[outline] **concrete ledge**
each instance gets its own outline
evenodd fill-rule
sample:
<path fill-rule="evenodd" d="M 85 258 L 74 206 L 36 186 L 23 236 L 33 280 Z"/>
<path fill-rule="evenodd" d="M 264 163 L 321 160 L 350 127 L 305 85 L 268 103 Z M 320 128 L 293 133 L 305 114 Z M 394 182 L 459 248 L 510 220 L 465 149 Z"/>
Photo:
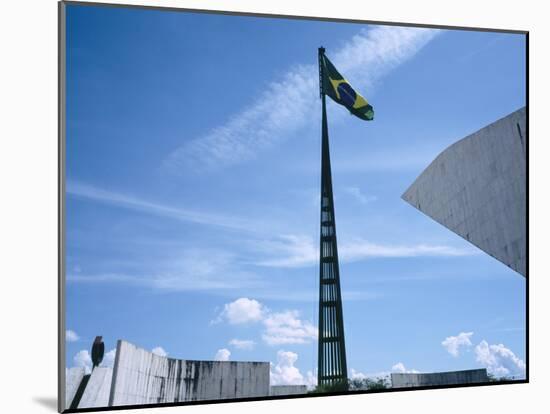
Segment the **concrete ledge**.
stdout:
<path fill-rule="evenodd" d="M 307 393 L 307 385 L 279 385 L 277 386 L 271 386 L 269 395 L 274 396 L 280 396 L 298 394 L 303 394 Z"/>
<path fill-rule="evenodd" d="M 472 369 L 474 370 L 453 371 L 449 372 L 429 373 L 392 373 L 391 376 L 392 388 L 403 388 L 425 386 L 439 386 L 463 384 L 467 384 L 484 383 L 489 381 L 487 375 L 486 369 Z"/>

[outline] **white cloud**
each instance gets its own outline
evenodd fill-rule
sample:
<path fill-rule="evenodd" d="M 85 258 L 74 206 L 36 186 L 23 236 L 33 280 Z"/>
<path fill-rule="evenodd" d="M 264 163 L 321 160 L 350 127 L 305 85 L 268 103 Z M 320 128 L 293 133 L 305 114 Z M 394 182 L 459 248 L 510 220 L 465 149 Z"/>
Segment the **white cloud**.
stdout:
<path fill-rule="evenodd" d="M 317 369 L 313 370 L 308 370 L 304 379 L 305 384 L 309 390 L 313 389 L 317 386 L 318 380 L 316 372 L 317 372 Z"/>
<path fill-rule="evenodd" d="M 489 373 L 499 377 L 505 377 L 524 378 L 526 369 L 524 361 L 517 356 L 509 349 L 502 344 L 489 344 L 486 340 L 482 340 L 475 348 L 476 361 L 486 368 Z M 472 346 L 471 338 L 474 332 L 461 332 L 460 335 L 447 337 L 441 344 L 445 347 L 450 354 L 456 357 L 459 356 L 461 347 L 468 348 Z"/>
<path fill-rule="evenodd" d="M 166 357 L 168 354 L 162 347 L 158 346 L 154 348 L 153 348 L 151 352 L 154 354 L 155 354 L 162 357 Z"/>
<path fill-rule="evenodd" d="M 294 366 L 298 358 L 298 354 L 290 351 L 279 350 L 277 353 L 277 364 L 271 364 L 270 377 L 270 385 L 314 385 L 312 384 L 317 381 L 312 372 L 308 372 L 306 380 L 297 367 Z"/>
<path fill-rule="evenodd" d="M 292 68 L 278 80 L 271 83 L 251 105 L 235 115 L 225 124 L 212 129 L 205 135 L 185 143 L 166 158 L 163 163 L 164 167 L 173 172 L 181 172 L 186 166 L 198 169 L 212 169 L 232 165 L 254 158 L 257 153 L 264 151 L 307 125 L 311 125 L 318 121 L 318 70 L 316 65 L 300 65 Z M 437 34 L 437 30 L 417 28 L 406 28 L 390 26 L 378 26 L 368 30 L 362 30 L 335 54 L 330 54 L 330 58 L 356 88 L 371 88 L 378 79 L 413 56 Z"/>
<path fill-rule="evenodd" d="M 231 353 L 228 349 L 224 348 L 222 348 L 217 351 L 214 358 L 215 361 L 229 361 Z"/>
<path fill-rule="evenodd" d="M 79 367 L 85 368 L 86 375 L 87 374 L 91 373 L 93 364 L 92 361 L 91 356 L 88 350 L 81 350 L 77 352 L 73 358 L 74 366 Z M 115 348 L 105 353 L 102 361 L 100 365 L 102 367 L 113 367 L 116 355 L 116 348 Z"/>
<path fill-rule="evenodd" d="M 76 367 L 81 367 L 85 368 L 86 375 L 90 373 L 92 368 L 92 360 L 90 354 L 87 350 L 80 350 L 73 358 L 73 360 Z"/>
<path fill-rule="evenodd" d="M 378 258 L 417 257 L 451 257 L 478 254 L 474 248 L 456 248 L 451 246 L 418 244 L 414 245 L 404 245 L 376 244 L 360 238 L 355 238 L 348 241 L 344 241 L 338 246 L 340 262 L 350 262 Z M 254 262 L 257 266 L 292 268 L 312 266 L 318 264 L 319 254 L 317 243 L 309 236 L 289 235 L 280 236 L 278 240 L 265 242 L 256 244 L 257 248 L 271 254 L 275 257 Z"/>
<path fill-rule="evenodd" d="M 364 373 L 356 370 L 352 368 L 351 373 L 349 377 L 351 381 L 350 386 L 350 390 L 355 390 L 368 389 L 368 386 L 365 380 L 369 380 L 375 382 L 383 381 L 384 383 L 389 384 L 391 383 L 391 371 L 383 371 L 375 373 Z"/>
<path fill-rule="evenodd" d="M 406 369 L 403 363 L 401 362 L 397 362 L 399 363 L 394 364 L 391 369 L 393 372 L 404 373 L 406 372 Z"/>
<path fill-rule="evenodd" d="M 366 204 L 377 200 L 377 196 L 368 196 L 363 193 L 362 192 L 359 187 L 349 186 L 351 187 L 344 187 L 343 190 L 347 193 L 354 197 L 356 199 L 362 204 Z"/>
<path fill-rule="evenodd" d="M 351 368 L 351 373 L 350 378 L 353 380 L 363 380 L 368 379 L 373 380 L 384 379 L 390 382 L 391 378 L 391 373 L 419 373 L 420 371 L 413 369 L 408 369 L 402 362 L 398 362 L 392 366 L 390 370 L 371 373 L 364 373 Z"/>
<path fill-rule="evenodd" d="M 298 318 L 299 312 L 294 310 L 277 313 L 273 313 L 266 317 L 263 322 L 265 330 L 261 337 L 268 345 L 297 344 L 306 344 L 317 338 L 318 334 L 318 329 L 312 325 L 309 321 L 303 321 Z"/>
<path fill-rule="evenodd" d="M 296 310 L 288 310 L 281 312 L 273 312 L 256 300 L 247 298 L 240 298 L 232 302 L 224 305 L 224 310 L 210 323 L 217 323 L 225 321 L 233 325 L 261 322 L 263 326 L 262 338 L 265 343 L 272 346 L 286 344 L 306 344 L 317 338 L 318 330 L 308 321 L 299 319 L 299 312 Z M 253 347 L 255 342 L 251 341 L 233 339 L 229 343 L 237 348 L 246 349 L 243 347 Z"/>
<path fill-rule="evenodd" d="M 382 371 L 371 373 L 364 373 L 351 368 L 350 379 L 356 381 L 351 383 L 351 389 L 365 389 L 366 383 L 363 381 L 368 380 L 376 382 L 382 381 L 387 384 L 391 384 L 391 373 L 418 373 L 421 372 L 415 369 L 408 369 L 402 362 L 398 362 L 392 366 L 390 370 Z"/>
<path fill-rule="evenodd" d="M 224 305 L 224 309 L 216 319 L 211 322 L 216 323 L 223 321 L 224 320 L 234 325 L 261 321 L 267 309 L 259 302 L 253 299 L 249 299 L 244 297 L 238 299 L 233 302 Z"/>
<path fill-rule="evenodd" d="M 371 378 L 368 375 L 361 372 L 357 371 L 353 368 L 351 368 L 351 373 L 350 378 L 353 380 L 363 380 L 367 378 Z"/>
<path fill-rule="evenodd" d="M 461 347 L 465 347 L 467 348 L 472 346 L 472 343 L 470 339 L 474 332 L 462 332 L 455 336 L 450 336 L 440 343 L 453 357 L 458 357 Z"/>
<path fill-rule="evenodd" d="M 402 362 L 398 362 L 392 366 L 391 371 L 397 373 L 417 373 L 420 372 L 414 369 L 407 369 L 403 363 Z"/>
<path fill-rule="evenodd" d="M 523 378 L 525 377 L 526 367 L 524 361 L 518 357 L 509 349 L 502 344 L 494 345 L 490 345 L 483 339 L 475 348 L 476 360 L 482 365 L 487 368 L 488 372 L 498 377 L 505 377 Z"/>
<path fill-rule="evenodd" d="M 116 348 L 115 348 L 105 353 L 105 354 L 101 363 L 100 366 L 105 367 L 113 367 L 116 355 Z"/>
<path fill-rule="evenodd" d="M 378 381 L 382 380 L 387 383 L 391 383 L 391 371 L 384 371 L 373 373 L 364 373 L 351 368 L 351 370 L 349 378 L 352 380 L 351 387 L 352 390 L 362 389 L 366 390 L 364 380 Z"/>
<path fill-rule="evenodd" d="M 78 334 L 77 336 L 77 333 L 71 330 L 66 330 L 66 341 L 69 342 L 75 342 L 79 340 L 80 338 Z"/>
<path fill-rule="evenodd" d="M 231 345 L 238 349 L 246 350 L 250 350 L 254 348 L 255 344 L 256 343 L 252 340 L 245 340 L 233 339 L 229 341 L 229 345 Z"/>

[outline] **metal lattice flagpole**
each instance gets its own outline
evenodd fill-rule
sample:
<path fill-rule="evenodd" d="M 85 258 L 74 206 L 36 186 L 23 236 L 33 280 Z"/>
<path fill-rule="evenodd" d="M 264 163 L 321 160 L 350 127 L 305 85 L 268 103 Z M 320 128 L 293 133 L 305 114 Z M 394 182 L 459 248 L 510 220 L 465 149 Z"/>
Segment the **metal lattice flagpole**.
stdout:
<path fill-rule="evenodd" d="M 322 106 L 322 154 L 321 177 L 321 206 L 320 229 L 320 274 L 319 297 L 319 328 L 318 351 L 318 386 L 337 386 L 347 390 L 347 369 L 344 332 L 338 258 L 333 195 L 326 110 L 326 101 L 323 86 L 324 48 L 320 47 L 319 52 L 319 69 Z"/>

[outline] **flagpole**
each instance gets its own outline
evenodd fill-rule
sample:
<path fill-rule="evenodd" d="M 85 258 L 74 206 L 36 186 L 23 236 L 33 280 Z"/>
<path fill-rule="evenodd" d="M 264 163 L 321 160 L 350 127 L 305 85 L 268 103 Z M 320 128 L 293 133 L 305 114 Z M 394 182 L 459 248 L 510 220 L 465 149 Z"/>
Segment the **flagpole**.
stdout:
<path fill-rule="evenodd" d="M 326 105 L 326 97 L 323 86 L 324 76 L 323 72 L 325 48 L 319 47 L 319 67 L 320 97 L 322 101 L 322 145 L 321 178 L 320 259 L 319 308 L 318 370 L 318 386 L 337 386 L 342 390 L 347 390 L 347 367 L 340 282 L 334 207 L 331 172 Z"/>
<path fill-rule="evenodd" d="M 324 385 L 324 370 L 325 360 L 323 350 L 323 343 L 322 341 L 324 325 L 324 315 L 322 307 L 322 294 L 323 284 L 321 279 L 319 282 L 319 298 L 318 321 L 318 359 L 317 380 L 318 388 Z M 326 114 L 326 101 L 323 89 L 323 58 L 325 50 L 322 46 L 319 49 L 319 79 L 320 97 L 322 101 L 322 143 L 321 180 L 321 191 L 323 186 L 324 178 L 324 173 L 323 162 L 325 158 L 325 136 L 328 140 L 328 135 L 326 132 L 327 123 Z M 320 248 L 320 268 L 322 265 L 322 253 Z M 321 194 L 321 206 L 323 195 Z"/>

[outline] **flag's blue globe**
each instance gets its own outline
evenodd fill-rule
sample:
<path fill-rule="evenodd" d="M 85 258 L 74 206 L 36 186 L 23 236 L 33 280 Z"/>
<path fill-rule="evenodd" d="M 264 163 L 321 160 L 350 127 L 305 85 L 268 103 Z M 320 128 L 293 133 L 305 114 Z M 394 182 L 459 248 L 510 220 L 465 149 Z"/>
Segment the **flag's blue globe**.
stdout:
<path fill-rule="evenodd" d="M 343 82 L 338 85 L 337 89 L 341 99 L 344 104 L 345 105 L 350 107 L 354 105 L 355 103 L 356 97 L 356 93 L 353 89 L 348 83 L 344 82 Z"/>

